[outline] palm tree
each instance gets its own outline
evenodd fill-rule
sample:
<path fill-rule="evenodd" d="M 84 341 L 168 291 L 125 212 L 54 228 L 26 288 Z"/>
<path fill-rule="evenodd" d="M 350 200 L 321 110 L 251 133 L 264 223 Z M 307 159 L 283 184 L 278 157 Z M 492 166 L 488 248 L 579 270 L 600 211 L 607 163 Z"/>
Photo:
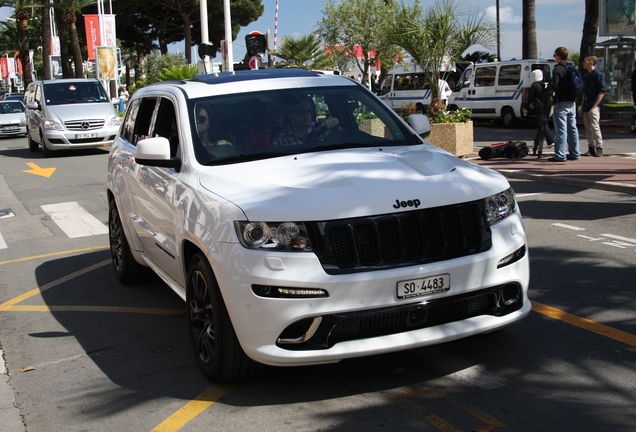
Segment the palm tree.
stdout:
<path fill-rule="evenodd" d="M 535 59 L 538 57 L 537 50 L 536 29 L 535 8 L 535 0 L 523 0 L 522 3 L 523 12 L 522 25 L 522 59 Z"/>
<path fill-rule="evenodd" d="M 20 62 L 22 63 L 23 77 L 24 86 L 26 87 L 32 80 L 32 68 L 29 51 L 29 43 L 28 24 L 31 17 L 31 10 L 38 5 L 36 5 L 30 0 L 16 0 L 12 2 L 15 9 L 15 15 L 20 42 L 19 55 Z"/>
<path fill-rule="evenodd" d="M 95 3 L 95 0 L 54 0 L 54 7 L 63 13 L 62 18 L 67 27 L 69 35 L 71 49 L 73 57 L 73 61 L 75 72 L 75 77 L 80 78 L 84 77 L 83 62 L 76 24 L 77 18 L 76 14 L 81 12 L 81 8 Z"/>
<path fill-rule="evenodd" d="M 50 14 L 51 8 L 51 0 L 40 0 L 42 9 L 42 45 L 43 75 L 43 79 L 51 79 L 51 66 L 50 62 L 51 48 L 51 18 Z"/>
<path fill-rule="evenodd" d="M 329 56 L 324 53 L 324 49 L 321 42 L 315 34 L 311 34 L 297 38 L 286 36 L 283 37 L 280 48 L 274 55 L 284 61 L 277 63 L 277 67 L 293 66 L 308 69 L 329 69 L 333 68 L 333 61 Z"/>
<path fill-rule="evenodd" d="M 596 42 L 596 38 L 599 22 L 599 2 L 596 0 L 585 0 L 585 14 L 581 44 L 580 49 L 580 59 L 579 69 L 582 70 L 582 60 L 587 56 L 593 54 L 593 48 Z M 629 68 L 632 65 L 628 65 Z"/>
<path fill-rule="evenodd" d="M 398 7 L 393 24 L 385 29 L 391 41 L 405 51 L 422 70 L 431 86 L 432 102 L 429 108 L 429 113 L 434 117 L 445 108 L 440 98 L 438 82 L 441 74 L 440 67 L 446 61 L 455 62 L 461 59 L 461 54 L 473 45 L 479 44 L 488 49 L 494 47 L 496 43 L 496 28 L 494 24 L 481 21 L 484 15 L 468 14 L 458 10 L 453 0 L 438 0 L 425 14 L 418 0 L 411 6 L 402 5 Z"/>

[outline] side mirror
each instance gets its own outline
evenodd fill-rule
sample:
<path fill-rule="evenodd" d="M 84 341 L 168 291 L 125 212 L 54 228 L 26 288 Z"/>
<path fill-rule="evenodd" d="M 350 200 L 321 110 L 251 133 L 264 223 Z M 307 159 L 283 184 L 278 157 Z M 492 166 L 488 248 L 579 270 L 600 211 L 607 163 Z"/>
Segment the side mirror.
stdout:
<path fill-rule="evenodd" d="M 155 137 L 141 140 L 137 143 L 135 154 L 135 162 L 141 165 L 160 167 L 167 168 L 172 168 L 179 172 L 181 168 L 181 161 L 179 157 L 171 157 L 171 152 L 170 143 L 168 139 L 164 137 Z"/>

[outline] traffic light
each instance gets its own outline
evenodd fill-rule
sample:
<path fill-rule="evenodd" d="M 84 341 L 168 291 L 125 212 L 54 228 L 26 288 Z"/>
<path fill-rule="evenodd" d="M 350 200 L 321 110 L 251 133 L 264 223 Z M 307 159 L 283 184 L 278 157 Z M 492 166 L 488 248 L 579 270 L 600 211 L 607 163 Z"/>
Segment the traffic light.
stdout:
<path fill-rule="evenodd" d="M 212 58 L 214 58 L 218 50 L 218 48 L 213 44 L 209 43 L 203 44 L 203 43 L 198 45 L 198 54 L 202 60 L 206 55 Z"/>
<path fill-rule="evenodd" d="M 245 40 L 247 52 L 248 56 L 252 57 L 257 56 L 262 58 L 267 50 L 267 37 L 261 33 L 256 31 L 254 31 L 249 34 L 245 36 Z"/>

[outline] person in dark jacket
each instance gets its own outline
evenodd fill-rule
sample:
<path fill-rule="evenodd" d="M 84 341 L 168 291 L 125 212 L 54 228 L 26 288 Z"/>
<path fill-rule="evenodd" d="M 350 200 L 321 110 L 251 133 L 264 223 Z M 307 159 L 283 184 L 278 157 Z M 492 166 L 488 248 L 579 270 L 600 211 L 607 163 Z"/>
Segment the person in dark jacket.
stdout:
<path fill-rule="evenodd" d="M 583 155 L 587 156 L 595 156 L 599 157 L 603 155 L 603 141 L 599 123 L 600 119 L 600 106 L 603 100 L 606 88 L 604 76 L 595 66 L 598 60 L 596 56 L 587 56 L 583 62 L 583 66 L 588 73 L 584 77 L 584 90 L 581 108 L 578 113 L 583 117 L 588 145 L 588 152 Z"/>
<path fill-rule="evenodd" d="M 543 70 L 537 69 L 532 72 L 530 80 L 531 84 L 526 109 L 537 118 L 537 129 L 534 141 L 533 153 L 541 157 L 543 148 L 543 143 L 544 137 L 549 147 L 554 144 L 554 139 L 548 124 L 551 108 L 548 98 L 549 89 L 547 89 L 546 84 L 543 80 Z"/>
<path fill-rule="evenodd" d="M 555 127 L 555 150 L 554 157 L 548 159 L 548 161 L 557 162 L 564 162 L 567 160 L 576 160 L 580 159 L 578 128 L 577 130 L 576 117 L 577 112 L 576 103 L 576 96 L 571 94 L 566 86 L 561 84 L 565 78 L 568 53 L 567 47 L 558 47 L 554 53 L 554 57 L 557 64 L 554 66 L 552 84 L 552 89 L 554 93 L 554 104 L 553 119 Z M 568 154 L 566 156 L 566 142 Z"/>

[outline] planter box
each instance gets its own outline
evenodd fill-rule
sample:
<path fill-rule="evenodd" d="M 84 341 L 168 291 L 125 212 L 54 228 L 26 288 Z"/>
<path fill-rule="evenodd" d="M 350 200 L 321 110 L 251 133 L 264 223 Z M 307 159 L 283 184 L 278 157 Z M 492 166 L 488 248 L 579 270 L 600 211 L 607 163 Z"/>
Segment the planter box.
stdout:
<path fill-rule="evenodd" d="M 473 153 L 474 149 L 473 130 L 473 121 L 464 123 L 431 124 L 431 134 L 426 138 L 428 142 L 457 156 L 462 157 Z"/>
<path fill-rule="evenodd" d="M 373 136 L 378 137 L 391 138 L 391 134 L 380 119 L 366 119 L 358 123 L 359 130 L 367 133 Z"/>

